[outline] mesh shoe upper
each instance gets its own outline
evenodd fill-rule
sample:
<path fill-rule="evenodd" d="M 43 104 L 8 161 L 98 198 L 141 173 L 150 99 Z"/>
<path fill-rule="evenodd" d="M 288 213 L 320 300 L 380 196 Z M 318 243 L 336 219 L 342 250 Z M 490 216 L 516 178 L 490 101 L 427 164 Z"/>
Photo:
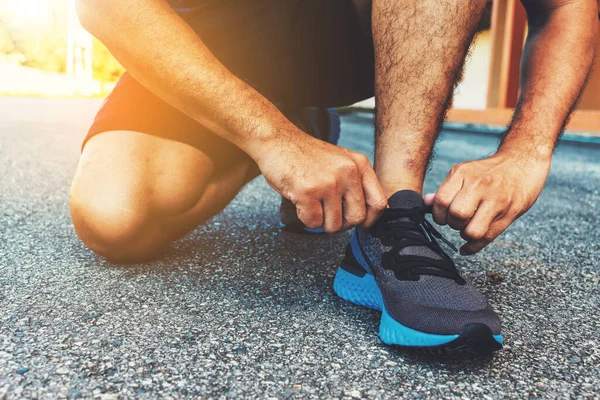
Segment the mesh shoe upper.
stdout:
<path fill-rule="evenodd" d="M 378 231 L 376 223 L 375 229 L 368 230 L 357 227 L 355 233 L 360 252 L 367 258 L 382 294 L 387 312 L 396 320 L 406 326 L 424 332 L 442 334 L 459 334 L 465 325 L 472 323 L 482 323 L 488 326 L 494 334 L 500 334 L 500 322 L 498 317 L 489 305 L 485 297 L 478 292 L 476 288 L 462 279 L 455 269 L 457 278 L 437 275 L 434 266 L 421 267 L 418 261 L 410 263 L 418 273 L 410 273 L 410 279 L 404 279 L 385 262 L 385 253 L 396 253 L 409 259 L 414 256 L 439 260 L 448 258 L 438 245 L 429 247 L 409 240 L 410 245 L 394 247 L 385 245 L 383 238 L 373 235 Z M 423 206 L 422 198 L 418 193 L 410 191 L 400 191 L 390 198 L 389 203 L 391 208 L 409 209 Z M 405 219 L 403 225 L 412 224 Z M 451 275 L 442 270 L 441 275 Z M 377 223 L 390 223 L 383 220 Z"/>

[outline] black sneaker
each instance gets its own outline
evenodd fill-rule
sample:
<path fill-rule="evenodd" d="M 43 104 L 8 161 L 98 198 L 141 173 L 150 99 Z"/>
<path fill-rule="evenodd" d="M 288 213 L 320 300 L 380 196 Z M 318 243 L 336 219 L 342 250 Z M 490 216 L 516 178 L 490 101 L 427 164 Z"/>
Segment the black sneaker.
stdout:
<path fill-rule="evenodd" d="M 305 107 L 297 116 L 309 135 L 335 145 L 338 143 L 341 131 L 341 124 L 339 115 L 335 109 L 329 109 L 314 107 Z M 280 226 L 283 230 L 305 233 L 323 233 L 322 228 L 313 229 L 306 227 L 298 217 L 295 205 L 290 201 L 282 197 L 279 213 L 280 222 Z"/>
<path fill-rule="evenodd" d="M 502 340 L 500 320 L 483 295 L 461 277 L 452 260 L 442 249 L 438 240 L 443 241 L 456 250 L 432 225 L 425 217 L 426 212 L 430 212 L 423 202 L 421 195 L 413 191 L 406 190 L 395 193 L 388 201 L 390 208 L 386 209 L 380 220 L 370 230 L 359 228 L 355 229 L 341 265 L 338 269 L 334 282 L 334 290 L 338 296 L 351 302 L 378 310 L 382 312 L 379 330 L 380 339 L 387 344 L 423 348 L 435 353 L 458 353 L 485 354 L 502 348 Z"/>

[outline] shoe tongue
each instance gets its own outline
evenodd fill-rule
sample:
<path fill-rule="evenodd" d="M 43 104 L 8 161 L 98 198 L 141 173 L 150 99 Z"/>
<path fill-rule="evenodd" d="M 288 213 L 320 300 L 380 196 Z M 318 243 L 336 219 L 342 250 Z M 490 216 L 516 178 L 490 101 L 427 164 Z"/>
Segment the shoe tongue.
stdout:
<path fill-rule="evenodd" d="M 422 196 L 418 193 L 414 191 L 410 190 L 402 190 L 393 194 L 388 200 L 388 205 L 392 208 L 408 208 L 408 209 L 424 205 Z"/>
<path fill-rule="evenodd" d="M 425 205 L 422 196 L 417 192 L 410 190 L 402 190 L 393 194 L 388 200 L 388 204 L 390 208 L 398 208 L 409 209 Z M 441 256 L 426 246 L 408 246 L 400 250 L 398 254 L 407 255 L 415 255 L 437 259 L 441 259 Z M 403 221 L 406 218 L 402 218 Z"/>

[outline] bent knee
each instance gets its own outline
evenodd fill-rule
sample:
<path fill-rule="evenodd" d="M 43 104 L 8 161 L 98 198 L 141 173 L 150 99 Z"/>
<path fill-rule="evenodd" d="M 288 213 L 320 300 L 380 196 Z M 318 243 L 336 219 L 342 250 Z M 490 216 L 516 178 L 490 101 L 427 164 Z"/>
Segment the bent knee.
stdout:
<path fill-rule="evenodd" d="M 129 204 L 116 200 L 82 198 L 73 192 L 70 201 L 70 210 L 72 219 L 76 232 L 85 245 L 95 252 L 114 262 L 121 263 L 134 263 L 148 261 L 156 257 L 168 242 L 162 237 L 159 224 L 143 204 Z"/>

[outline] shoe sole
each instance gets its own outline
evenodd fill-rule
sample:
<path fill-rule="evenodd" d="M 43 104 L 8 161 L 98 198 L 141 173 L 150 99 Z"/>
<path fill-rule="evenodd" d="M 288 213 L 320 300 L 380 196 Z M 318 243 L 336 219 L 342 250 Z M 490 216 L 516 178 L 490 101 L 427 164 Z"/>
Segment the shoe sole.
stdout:
<path fill-rule="evenodd" d="M 502 334 L 494 335 L 488 326 L 478 323 L 466 325 L 460 334 L 448 335 L 433 334 L 419 331 L 405 326 L 391 317 L 385 308 L 380 291 L 372 274 L 366 274 L 362 277 L 352 274 L 339 266 L 336 274 L 333 287 L 336 294 L 344 300 L 382 312 L 379 330 L 379 338 L 388 345 L 396 345 L 415 349 L 437 355 L 482 355 L 491 353 L 502 348 Z"/>

